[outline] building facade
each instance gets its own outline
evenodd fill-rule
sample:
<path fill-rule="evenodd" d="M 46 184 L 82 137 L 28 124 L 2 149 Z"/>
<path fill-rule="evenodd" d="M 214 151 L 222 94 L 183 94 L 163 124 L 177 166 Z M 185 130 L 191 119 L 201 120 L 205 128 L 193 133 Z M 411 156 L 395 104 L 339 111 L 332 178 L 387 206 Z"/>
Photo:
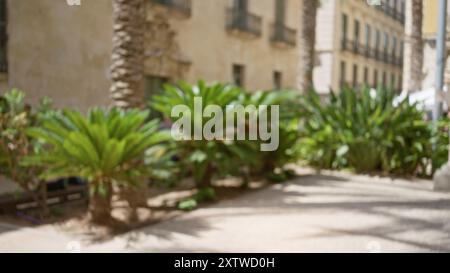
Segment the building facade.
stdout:
<path fill-rule="evenodd" d="M 436 41 L 438 30 L 438 18 L 439 0 L 430 0 L 424 1 L 423 22 L 423 35 L 424 47 L 423 58 L 424 60 L 422 72 L 423 70 L 422 90 L 434 89 L 436 81 L 437 54 L 436 47 Z M 450 53 L 450 4 L 447 7 L 447 41 L 446 45 L 447 49 L 447 57 L 444 81 L 447 86 L 450 85 L 450 61 L 448 61 Z"/>
<path fill-rule="evenodd" d="M 404 23 L 405 17 L 405 0 L 374 1 L 358 0 L 332 0 L 330 1 L 322 1 L 318 14 L 316 47 L 317 51 L 317 64 L 314 74 L 315 85 L 319 92 L 326 93 L 331 89 L 338 90 L 345 85 L 358 87 L 365 84 L 374 87 L 380 85 L 398 90 L 401 89 L 402 79 Z"/>
<path fill-rule="evenodd" d="M 211 82 L 215 81 L 235 83 L 251 90 L 295 87 L 298 58 L 298 29 L 301 0 L 147 0 L 145 75 L 146 94 L 150 95 L 158 91 L 163 83 L 185 80 L 191 83 L 201 79 Z M 109 69 L 112 46 L 112 0 L 81 0 L 81 6 L 69 6 L 66 0 L 0 0 L 0 93 L 10 88 L 16 87 L 25 91 L 30 102 L 35 103 L 41 96 L 51 96 L 58 106 L 78 107 L 83 110 L 95 105 L 109 105 Z"/>

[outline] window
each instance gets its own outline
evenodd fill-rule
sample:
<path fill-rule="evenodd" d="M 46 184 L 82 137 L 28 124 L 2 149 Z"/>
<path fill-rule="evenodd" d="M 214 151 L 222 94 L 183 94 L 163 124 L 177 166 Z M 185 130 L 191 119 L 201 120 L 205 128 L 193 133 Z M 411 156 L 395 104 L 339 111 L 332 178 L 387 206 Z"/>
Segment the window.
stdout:
<path fill-rule="evenodd" d="M 273 76 L 273 86 L 275 90 L 279 90 L 282 89 L 282 73 L 278 71 L 274 71 Z"/>
<path fill-rule="evenodd" d="M 391 81 L 390 85 L 391 83 L 391 88 L 395 88 L 396 84 L 395 79 L 396 79 L 395 74 L 392 74 L 391 77 Z"/>
<path fill-rule="evenodd" d="M 400 58 L 403 58 L 404 50 L 404 43 L 405 42 L 401 41 L 400 46 Z"/>
<path fill-rule="evenodd" d="M 392 56 L 394 57 L 396 56 L 397 48 L 397 39 L 394 35 L 393 39 L 392 52 Z"/>
<path fill-rule="evenodd" d="M 276 0 L 275 5 L 276 3 L 275 10 L 275 20 L 277 24 L 284 24 L 285 20 L 286 2 L 286 0 Z"/>
<path fill-rule="evenodd" d="M 346 63 L 343 61 L 341 61 L 340 66 L 340 85 L 342 88 L 345 84 L 346 80 Z"/>
<path fill-rule="evenodd" d="M 232 70 L 233 76 L 233 83 L 237 86 L 244 87 L 245 70 L 244 66 L 240 65 L 233 65 L 233 72 Z"/>
<path fill-rule="evenodd" d="M 384 36 L 384 47 L 383 51 L 384 49 L 385 58 L 387 57 L 389 45 L 389 37 L 387 33 L 385 31 Z"/>
<path fill-rule="evenodd" d="M 366 24 L 365 37 L 366 52 L 368 52 L 370 50 L 371 36 L 371 28 L 369 24 Z"/>
<path fill-rule="evenodd" d="M 149 99 L 154 95 L 160 94 L 162 92 L 164 84 L 168 83 L 168 78 L 156 76 L 148 75 L 144 77 L 144 90 L 146 99 Z M 151 111 L 151 118 L 162 118 L 162 115 L 155 111 Z"/>
<path fill-rule="evenodd" d="M 347 34 L 348 22 L 348 18 L 346 14 L 342 14 L 342 23 L 341 21 L 342 25 L 341 24 L 342 31 L 341 29 L 342 33 L 342 39 L 344 43 L 347 39 Z"/>
<path fill-rule="evenodd" d="M 236 10 L 247 11 L 248 5 L 248 0 L 234 0 L 234 7 Z"/>
<path fill-rule="evenodd" d="M 375 68 L 373 76 L 373 87 L 375 87 L 375 89 L 378 85 L 378 72 Z"/>
<path fill-rule="evenodd" d="M 354 44 L 355 50 L 357 50 L 359 45 L 360 38 L 359 34 L 360 36 L 360 24 L 358 20 L 356 19 L 355 18 L 354 25 Z"/>
<path fill-rule="evenodd" d="M 353 66 L 353 74 L 352 83 L 353 87 L 355 87 L 356 89 L 358 82 L 358 67 L 355 63 Z"/>
<path fill-rule="evenodd" d="M 365 67 L 364 70 L 364 77 L 363 75 L 364 79 L 364 84 L 368 85 L 369 83 L 369 71 L 368 67 Z"/>
<path fill-rule="evenodd" d="M 164 77 L 155 76 L 147 75 L 149 76 L 145 76 L 144 84 L 145 96 L 148 98 L 159 93 L 163 90 L 163 85 L 167 83 L 168 83 L 168 79 Z"/>
<path fill-rule="evenodd" d="M 7 1 L 5 0 L 0 0 L 0 73 L 6 73 L 8 69 L 7 56 Z"/>
<path fill-rule="evenodd" d="M 380 41 L 380 31 L 378 30 L 376 30 L 375 48 L 376 52 L 376 56 L 378 59 L 379 55 Z"/>
<path fill-rule="evenodd" d="M 386 72 L 383 72 L 382 77 L 382 84 L 385 89 L 387 86 L 387 77 Z"/>

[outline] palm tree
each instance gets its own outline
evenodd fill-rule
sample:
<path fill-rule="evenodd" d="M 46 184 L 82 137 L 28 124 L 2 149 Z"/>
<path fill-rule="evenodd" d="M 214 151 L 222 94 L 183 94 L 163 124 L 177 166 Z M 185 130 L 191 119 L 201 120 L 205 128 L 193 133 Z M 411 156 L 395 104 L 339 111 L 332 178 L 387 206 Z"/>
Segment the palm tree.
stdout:
<path fill-rule="evenodd" d="M 113 45 L 111 69 L 111 75 L 112 83 L 110 91 L 114 106 L 123 108 L 138 107 L 142 105 L 144 97 L 143 82 L 144 63 L 143 63 L 145 51 L 144 44 L 145 22 L 145 0 L 113 0 Z"/>
<path fill-rule="evenodd" d="M 412 91 L 416 91 L 420 90 L 423 76 L 422 70 L 423 66 L 423 44 L 422 33 L 423 11 L 423 0 L 412 0 L 410 1 L 406 1 L 406 15 L 405 36 L 405 40 L 404 61 L 405 59 L 403 74 L 403 89 L 409 92 Z"/>
<path fill-rule="evenodd" d="M 310 91 L 313 87 L 313 72 L 315 60 L 315 38 L 317 10 L 319 5 L 320 1 L 314 0 L 304 0 L 302 2 L 301 15 L 300 13 L 301 21 L 299 31 L 300 38 L 299 39 L 299 46 L 300 50 L 299 57 L 299 72 L 297 78 L 297 86 L 300 90 L 305 91 Z"/>

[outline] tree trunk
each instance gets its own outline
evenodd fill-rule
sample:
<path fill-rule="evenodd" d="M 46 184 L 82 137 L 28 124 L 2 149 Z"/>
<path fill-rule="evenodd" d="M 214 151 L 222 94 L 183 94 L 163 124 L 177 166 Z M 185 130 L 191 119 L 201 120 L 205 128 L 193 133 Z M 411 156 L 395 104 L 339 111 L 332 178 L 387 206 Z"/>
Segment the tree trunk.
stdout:
<path fill-rule="evenodd" d="M 39 192 L 39 198 L 38 196 L 39 202 L 39 206 L 41 210 L 41 217 L 44 218 L 50 215 L 50 211 L 47 202 L 47 183 L 44 181 L 40 181 Z"/>
<path fill-rule="evenodd" d="M 112 83 L 110 91 L 114 106 L 124 108 L 139 107 L 144 105 L 144 92 L 143 81 L 145 46 L 144 48 L 145 21 L 145 0 L 113 0 L 113 48 L 111 60 L 111 75 Z"/>
<path fill-rule="evenodd" d="M 297 76 L 297 85 L 298 89 L 304 92 L 310 91 L 313 87 L 313 73 L 315 61 L 315 52 L 316 22 L 317 12 L 319 1 L 315 0 L 302 0 L 301 21 L 298 36 L 299 34 L 299 62 L 298 66 L 299 72 Z"/>
<path fill-rule="evenodd" d="M 423 10 L 423 4 L 422 0 L 412 0 L 406 1 L 407 7 L 406 12 L 405 39 L 403 81 L 403 89 L 409 92 L 420 90 L 422 86 L 423 72 L 422 74 L 423 62 L 423 45 L 422 32 Z"/>
<path fill-rule="evenodd" d="M 212 182 L 214 171 L 214 170 L 213 166 L 209 163 L 208 162 L 205 171 L 203 175 L 200 179 L 200 181 L 197 181 L 197 187 L 200 188 L 208 188 L 212 186 Z"/>
<path fill-rule="evenodd" d="M 97 191 L 90 196 L 89 208 L 90 218 L 93 223 L 100 224 L 109 224 L 114 221 L 111 214 L 112 212 L 112 202 L 113 190 L 111 186 L 109 186 L 105 195 L 101 194 Z"/>

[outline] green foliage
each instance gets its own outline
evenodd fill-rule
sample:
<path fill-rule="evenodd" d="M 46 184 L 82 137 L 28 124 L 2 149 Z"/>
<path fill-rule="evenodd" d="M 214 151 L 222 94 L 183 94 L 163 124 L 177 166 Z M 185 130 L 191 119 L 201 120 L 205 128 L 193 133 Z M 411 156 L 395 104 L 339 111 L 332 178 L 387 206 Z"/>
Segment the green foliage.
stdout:
<path fill-rule="evenodd" d="M 25 192 L 29 193 L 40 206 L 45 215 L 47 209 L 45 197 L 46 191 L 46 185 L 45 181 L 38 179 L 38 175 L 42 172 L 41 168 L 35 166 L 31 167 L 25 167 L 22 163 L 25 158 L 35 154 L 42 150 L 42 142 L 30 139 L 25 132 L 32 126 L 39 126 L 46 117 L 54 113 L 51 106 L 51 102 L 48 98 L 43 98 L 35 111 L 28 105 L 24 103 L 25 95 L 22 91 L 15 89 L 4 94 L 0 99 L 0 174 L 4 175 L 19 185 Z"/>
<path fill-rule="evenodd" d="M 395 93 L 385 89 L 380 89 L 374 92 L 365 87 L 360 93 L 348 88 L 344 88 L 340 94 L 330 93 L 330 102 L 323 104 L 317 93 L 312 92 L 301 101 L 306 119 L 301 127 L 302 138 L 300 148 L 301 155 L 312 165 L 322 168 L 353 168 L 359 172 L 383 171 L 388 173 L 403 174 L 414 174 L 418 172 L 422 174 L 426 173 L 426 164 L 431 152 L 431 146 L 430 142 L 431 134 L 427 124 L 423 119 L 424 113 L 417 109 L 416 105 L 410 104 L 407 98 L 395 105 Z"/>
<path fill-rule="evenodd" d="M 209 105 L 214 105 L 219 106 L 225 113 L 227 106 L 237 103 L 243 92 L 240 88 L 229 85 L 216 84 L 208 86 L 200 80 L 197 85 L 193 86 L 181 82 L 177 85 L 165 85 L 163 94 L 152 98 L 152 107 L 163 114 L 165 118 L 174 121 L 178 120 L 178 117 L 171 117 L 172 108 L 181 105 L 187 106 L 191 114 L 190 119 L 192 130 L 191 140 L 185 140 L 177 142 L 178 153 L 184 168 L 192 173 L 198 185 L 203 186 L 209 186 L 214 175 L 218 176 L 222 176 L 239 173 L 239 163 L 246 159 L 253 160 L 248 154 L 247 143 L 238 143 L 233 141 L 219 140 L 194 140 L 194 133 L 196 125 L 201 128 L 214 117 L 208 118 L 201 116 L 203 115 L 195 116 L 194 99 L 200 97 L 203 102 L 201 112 Z M 198 122 L 194 122 L 196 118 Z"/>
<path fill-rule="evenodd" d="M 277 149 L 273 151 L 260 151 L 261 144 L 265 142 L 260 140 L 254 142 L 250 147 L 254 148 L 251 154 L 256 160 L 246 162 L 257 163 L 250 166 L 254 171 L 268 175 L 273 177 L 273 172 L 279 168 L 283 168 L 286 164 L 298 161 L 298 150 L 297 150 L 299 138 L 298 125 L 300 112 L 299 111 L 298 97 L 293 91 L 266 91 L 262 92 L 257 92 L 253 94 L 246 94 L 241 97 L 241 103 L 246 106 L 251 105 L 258 107 L 263 105 L 271 107 L 277 105 L 280 111 L 279 122 L 279 144 Z M 269 121 L 270 119 L 270 111 L 269 113 Z M 259 114 L 264 114 L 260 112 Z"/>
<path fill-rule="evenodd" d="M 207 188 L 202 188 L 198 190 L 198 191 L 194 196 L 187 198 L 183 200 L 178 204 L 178 208 L 181 210 L 190 211 L 196 209 L 200 203 L 216 200 L 216 194 L 214 189 L 210 187 L 205 187 Z"/>
<path fill-rule="evenodd" d="M 175 122 L 181 117 L 171 117 L 173 107 L 184 105 L 192 115 L 189 115 L 191 127 L 191 140 L 183 140 L 176 143 L 183 166 L 192 173 L 198 185 L 202 187 L 209 186 L 214 176 L 219 177 L 230 175 L 238 175 L 247 177 L 251 173 L 269 173 L 275 169 L 295 160 L 296 156 L 292 146 L 298 141 L 298 136 L 295 119 L 297 112 L 289 110 L 299 109 L 291 104 L 296 98 L 293 92 L 284 91 L 270 92 L 258 92 L 250 94 L 235 86 L 218 84 L 206 85 L 203 81 L 199 81 L 196 85 L 192 86 L 182 82 L 177 85 L 166 85 L 164 94 L 152 97 L 152 107 L 163 114 L 165 118 Z M 231 111 L 227 106 L 233 105 L 258 107 L 264 105 L 270 107 L 274 105 L 280 105 L 280 146 L 275 152 L 260 152 L 262 142 L 258 140 L 227 140 L 223 139 L 205 140 L 194 140 L 195 126 L 202 127 L 215 117 L 206 117 L 202 115 L 204 109 L 211 105 L 219 106 L 224 114 L 224 131 L 228 130 L 225 117 L 229 117 Z M 202 98 L 202 109 L 195 109 L 194 104 L 195 98 Z M 255 122 L 247 113 L 244 127 L 247 133 L 250 122 Z M 256 118 L 266 112 L 255 110 L 254 114 Z M 238 131 L 237 119 L 235 115 L 234 133 Z M 196 111 L 201 113 L 196 116 Z"/>
<path fill-rule="evenodd" d="M 439 121 L 438 126 L 433 125 L 435 124 L 430 124 L 431 129 L 433 133 L 432 144 L 435 148 L 435 150 L 432 155 L 431 159 L 432 163 L 432 167 L 433 173 L 441 167 L 448 162 L 449 156 L 449 142 L 450 144 L 449 133 L 450 121 L 447 117 L 447 119 L 443 119 Z"/>
<path fill-rule="evenodd" d="M 47 179 L 75 176 L 83 178 L 89 182 L 91 193 L 106 194 L 110 186 L 114 184 L 127 187 L 132 186 L 137 186 L 149 172 L 144 159 L 147 150 L 169 139 L 169 135 L 165 132 L 158 132 L 158 122 L 154 121 L 147 123 L 148 112 L 137 110 L 122 110 L 115 108 L 108 110 L 97 108 L 90 111 L 87 117 L 75 111 L 65 110 L 61 115 L 57 115 L 44 121 L 42 126 L 28 130 L 30 136 L 44 141 L 50 147 L 38 155 L 28 159 L 28 163 L 44 166 L 46 169 L 40 177 Z"/>
<path fill-rule="evenodd" d="M 178 205 L 178 209 L 186 211 L 191 211 L 197 208 L 198 206 L 198 202 L 193 198 L 187 198 L 189 199 L 182 200 Z"/>

